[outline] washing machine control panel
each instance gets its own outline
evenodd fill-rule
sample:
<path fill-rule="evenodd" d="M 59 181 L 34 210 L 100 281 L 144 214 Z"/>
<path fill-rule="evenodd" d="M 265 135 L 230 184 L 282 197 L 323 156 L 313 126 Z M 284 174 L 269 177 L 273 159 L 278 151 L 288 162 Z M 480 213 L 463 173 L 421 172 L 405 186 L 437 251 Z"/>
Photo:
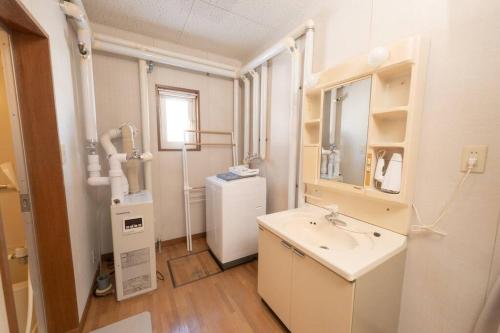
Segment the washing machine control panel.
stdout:
<path fill-rule="evenodd" d="M 137 217 L 128 217 L 123 219 L 123 232 L 127 234 L 130 233 L 134 233 L 141 232 L 145 229 L 144 228 L 143 218 L 139 216 L 140 217 L 136 216 Z"/>

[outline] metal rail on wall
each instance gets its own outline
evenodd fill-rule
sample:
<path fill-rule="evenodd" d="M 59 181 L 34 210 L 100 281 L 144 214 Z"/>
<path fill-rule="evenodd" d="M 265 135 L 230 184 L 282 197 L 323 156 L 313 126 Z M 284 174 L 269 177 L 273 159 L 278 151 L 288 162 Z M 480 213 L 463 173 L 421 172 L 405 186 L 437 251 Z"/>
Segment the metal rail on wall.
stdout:
<path fill-rule="evenodd" d="M 233 166 L 237 164 L 236 155 L 236 145 L 234 142 L 234 137 L 233 132 L 211 131 L 185 130 L 184 136 L 189 133 L 216 135 L 230 136 L 231 142 L 229 143 L 205 143 L 201 142 L 201 136 L 199 136 L 199 142 L 184 142 L 182 149 L 183 178 L 184 182 L 184 199 L 185 217 L 186 231 L 187 249 L 190 253 L 192 250 L 191 215 L 190 208 L 190 192 L 195 191 L 204 190 L 206 186 L 193 187 L 189 185 L 189 178 L 187 156 L 187 147 L 193 146 L 198 147 L 206 146 L 207 147 L 232 147 L 232 162 Z"/>

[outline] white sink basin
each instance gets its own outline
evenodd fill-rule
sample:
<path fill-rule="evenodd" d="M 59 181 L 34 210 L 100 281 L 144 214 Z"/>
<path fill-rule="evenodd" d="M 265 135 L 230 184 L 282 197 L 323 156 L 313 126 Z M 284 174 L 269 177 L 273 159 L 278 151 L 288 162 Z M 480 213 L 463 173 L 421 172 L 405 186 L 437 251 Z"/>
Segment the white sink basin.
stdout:
<path fill-rule="evenodd" d="M 297 216 L 292 217 L 283 224 L 283 230 L 291 235 L 296 235 L 312 246 L 320 248 L 324 250 L 343 251 L 347 251 L 352 250 L 360 246 L 360 242 L 352 235 L 348 232 L 335 226 L 330 223 L 322 216 L 318 218 L 316 216 L 304 214 L 296 214 Z"/>
<path fill-rule="evenodd" d="M 339 215 L 339 219 L 347 224 L 343 226 L 336 226 L 326 220 L 324 216 L 330 212 L 314 205 L 306 205 L 304 207 L 258 217 L 258 223 L 262 226 L 288 242 L 298 249 L 350 281 L 354 281 L 362 275 L 394 255 L 405 249 L 407 237 L 343 215 Z"/>

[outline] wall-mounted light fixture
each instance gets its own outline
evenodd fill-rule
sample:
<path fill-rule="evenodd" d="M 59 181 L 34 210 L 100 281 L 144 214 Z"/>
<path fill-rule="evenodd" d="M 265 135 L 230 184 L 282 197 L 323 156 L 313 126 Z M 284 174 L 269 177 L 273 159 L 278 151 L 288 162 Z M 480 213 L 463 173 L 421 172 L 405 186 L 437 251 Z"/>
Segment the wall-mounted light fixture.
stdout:
<path fill-rule="evenodd" d="M 388 60 L 390 55 L 390 54 L 389 50 L 385 47 L 377 47 L 373 49 L 369 52 L 368 59 L 368 64 L 373 67 L 378 67 Z"/>

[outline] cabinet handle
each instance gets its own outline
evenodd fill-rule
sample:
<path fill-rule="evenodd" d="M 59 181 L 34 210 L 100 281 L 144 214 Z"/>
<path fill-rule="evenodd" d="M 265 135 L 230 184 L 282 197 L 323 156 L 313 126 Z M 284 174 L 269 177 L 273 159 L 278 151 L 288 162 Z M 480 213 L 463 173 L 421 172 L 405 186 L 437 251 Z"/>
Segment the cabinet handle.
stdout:
<path fill-rule="evenodd" d="M 259 225 L 258 228 L 259 230 L 264 231 L 264 228 Z"/>
<path fill-rule="evenodd" d="M 288 243 L 282 240 L 280 243 L 281 245 L 288 249 L 291 249 L 292 248 L 291 244 Z"/>
<path fill-rule="evenodd" d="M 306 255 L 302 252 L 294 248 L 293 253 L 298 256 L 302 258 L 306 257 L 304 256 Z"/>

